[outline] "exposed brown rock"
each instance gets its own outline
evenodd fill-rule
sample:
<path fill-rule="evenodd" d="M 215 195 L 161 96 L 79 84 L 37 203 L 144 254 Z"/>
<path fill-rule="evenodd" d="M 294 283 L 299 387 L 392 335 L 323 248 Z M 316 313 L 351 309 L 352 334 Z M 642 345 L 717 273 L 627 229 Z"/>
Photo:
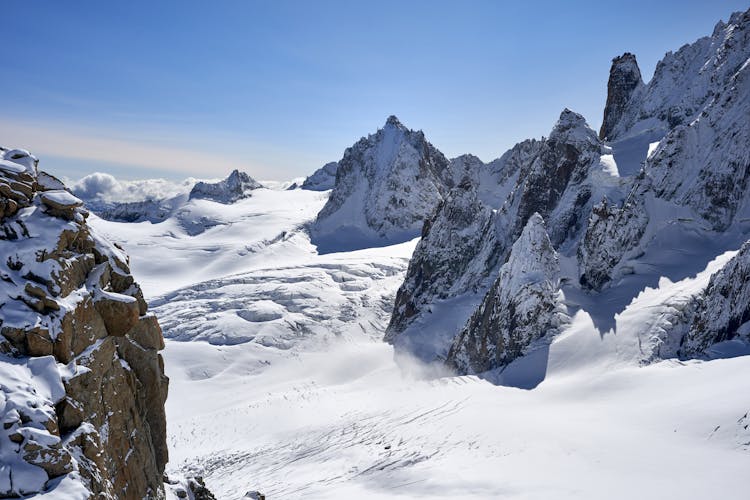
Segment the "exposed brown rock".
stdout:
<path fill-rule="evenodd" d="M 621 118 L 627 104 L 635 90 L 643 84 L 640 71 L 634 54 L 627 52 L 613 59 L 608 82 L 608 92 L 603 121 L 599 135 L 600 139 L 607 139 L 613 131 Z"/>
<path fill-rule="evenodd" d="M 162 478 L 167 458 L 165 408 L 168 384 L 159 350 L 165 346 L 156 316 L 147 313 L 147 304 L 128 267 L 127 258 L 121 250 L 92 235 L 79 199 L 67 195 L 60 180 L 37 172 L 35 160 L 26 153 L 17 153 L 22 168 L 0 168 L 0 285 L 8 299 L 0 305 L 0 356 L 13 356 L 55 371 L 55 364 L 42 359 L 40 365 L 31 362 L 37 356 L 53 356 L 55 361 L 67 365 L 62 382 L 65 394 L 26 411 L 0 410 L 0 431 L 17 449 L 20 458 L 43 469 L 51 479 L 77 470 L 93 498 L 164 498 Z M 0 489 L 0 497 L 19 496 L 20 491 Z M 34 210 L 22 220 L 16 216 L 24 206 Z"/>
<path fill-rule="evenodd" d="M 124 335 L 135 325 L 138 320 L 140 313 L 137 300 L 131 297 L 122 295 L 109 294 L 104 296 L 95 302 L 95 306 L 103 321 L 109 335 L 120 337 Z"/>

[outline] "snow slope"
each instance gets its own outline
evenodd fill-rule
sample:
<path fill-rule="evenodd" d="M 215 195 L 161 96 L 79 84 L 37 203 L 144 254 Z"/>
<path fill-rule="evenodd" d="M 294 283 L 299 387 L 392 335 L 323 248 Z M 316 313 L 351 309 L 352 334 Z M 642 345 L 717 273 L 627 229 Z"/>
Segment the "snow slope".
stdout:
<path fill-rule="evenodd" d="M 178 222 L 128 224 L 94 220 L 97 229 L 119 237 L 131 257 L 131 264 L 165 329 L 165 367 L 171 380 L 167 404 L 171 475 L 199 474 L 219 499 L 240 499 L 247 491 L 258 490 L 273 498 L 623 498 L 744 498 L 750 483 L 750 434 L 745 427 L 750 406 L 750 379 L 736 374 L 750 372 L 750 357 L 687 362 L 663 361 L 642 367 L 641 362 L 658 340 L 665 321 L 707 284 L 710 276 L 734 255 L 725 253 L 687 278 L 633 284 L 644 290 L 613 314 L 611 329 L 604 329 L 595 309 L 566 289 L 567 299 L 583 304 L 563 333 L 514 363 L 490 380 L 437 374 L 416 363 L 395 362 L 393 349 L 381 340 L 396 291 L 415 243 L 319 256 L 303 229 L 325 201 L 325 194 L 303 190 L 281 191 L 258 189 L 250 199 L 219 207 L 202 200 L 190 210 L 224 222 L 194 236 L 179 230 Z M 158 226 L 173 227 L 174 234 L 165 238 Z M 529 391 L 495 384 L 536 387 Z M 207 241 L 216 248 L 206 256 Z M 287 231 L 284 238 L 267 237 Z"/>
<path fill-rule="evenodd" d="M 245 375 L 224 367 L 228 358 L 237 357 L 231 348 L 215 348 L 200 357 L 215 375 L 197 381 L 181 370 L 196 358 L 190 343 L 167 347 L 167 365 L 171 366 L 170 439 L 172 467 L 202 472 L 218 498 L 239 499 L 246 490 L 258 489 L 272 498 L 522 498 L 526 499 L 573 498 L 655 499 L 746 498 L 750 457 L 746 424 L 750 402 L 737 396 L 749 393 L 750 381 L 735 374 L 750 370 L 750 357 L 683 365 L 674 362 L 567 376 L 550 373 L 547 380 L 533 391 L 496 386 L 471 376 L 419 381 L 404 375 L 393 361 L 391 348 L 381 343 L 352 343 L 279 361 L 261 375 Z"/>
<path fill-rule="evenodd" d="M 302 226 L 314 217 L 326 201 L 327 194 L 304 190 L 280 191 L 260 188 L 253 191 L 253 196 L 229 205 L 201 199 L 189 200 L 176 215 L 158 224 L 147 221 L 136 223 L 110 222 L 91 215 L 90 223 L 102 232 L 132 250 L 131 262 L 138 270 L 145 296 L 152 297 L 192 284 L 238 272 L 255 267 L 262 267 L 265 263 L 278 264 L 308 259 L 314 248 L 301 246 L 290 240 L 298 237 Z"/>

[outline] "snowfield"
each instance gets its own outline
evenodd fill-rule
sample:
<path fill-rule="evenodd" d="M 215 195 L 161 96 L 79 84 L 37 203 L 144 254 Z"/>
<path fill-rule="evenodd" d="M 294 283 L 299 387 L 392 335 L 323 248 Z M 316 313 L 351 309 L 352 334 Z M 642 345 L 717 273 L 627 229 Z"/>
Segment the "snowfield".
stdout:
<path fill-rule="evenodd" d="M 171 474 L 191 473 L 205 476 L 207 486 L 221 499 L 240 499 L 248 491 L 261 490 L 269 499 L 400 498 L 626 499 L 699 498 L 745 499 L 750 488 L 750 376 L 750 356 L 727 357 L 727 353 L 743 354 L 728 344 L 721 360 L 648 363 L 663 322 L 677 312 L 734 253 L 707 252 L 701 268 L 673 280 L 648 275 L 648 265 L 610 291 L 601 310 L 595 310 L 590 297 L 564 287 L 566 304 L 576 310 L 566 328 L 550 344 L 516 361 L 491 381 L 470 376 L 456 377 L 399 357 L 381 339 L 416 240 L 395 246 L 319 255 L 304 230 L 326 201 L 327 192 L 257 189 L 252 197 L 227 206 L 205 200 L 190 200 L 180 214 L 161 223 L 114 223 L 91 217 L 91 225 L 125 246 L 132 268 L 164 329 L 166 370 L 171 380 L 167 407 Z"/>
<path fill-rule="evenodd" d="M 662 498 L 747 498 L 750 434 L 746 428 L 750 401 L 737 395 L 750 394 L 750 380 L 736 375 L 750 370 L 750 357 L 683 365 L 673 362 L 565 377 L 551 376 L 533 391 L 497 386 L 473 377 L 447 377 L 432 381 L 416 380 L 403 374 L 394 362 L 392 348 L 382 343 L 355 343 L 283 360 L 261 374 L 243 374 L 224 360 L 234 358 L 238 348 L 212 348 L 171 342 L 166 351 L 173 386 L 168 406 L 172 468 L 202 472 L 218 498 L 240 499 L 245 491 L 258 489 L 272 498 L 571 498 L 657 499 Z M 219 372 L 202 380 L 192 379 L 183 368 L 198 357 Z"/>

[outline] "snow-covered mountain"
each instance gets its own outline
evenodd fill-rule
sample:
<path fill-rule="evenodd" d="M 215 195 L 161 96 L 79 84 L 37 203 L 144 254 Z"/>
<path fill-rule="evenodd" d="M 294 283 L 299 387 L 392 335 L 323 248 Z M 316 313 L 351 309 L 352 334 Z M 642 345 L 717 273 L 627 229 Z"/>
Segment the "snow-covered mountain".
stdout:
<path fill-rule="evenodd" d="M 480 201 L 480 190 L 468 179 L 461 195 L 450 196 L 426 225 L 423 237 L 415 251 L 404 283 L 399 291 L 386 338 L 399 349 L 405 349 L 426 361 L 445 359 L 449 348 L 497 277 L 500 265 L 506 261 L 514 241 L 520 236 L 530 217 L 537 212 L 546 220 L 552 244 L 569 260 L 576 256 L 576 246 L 595 203 L 605 197 L 622 199 L 626 185 L 618 174 L 611 152 L 588 126 L 582 116 L 565 109 L 548 137 L 537 141 L 526 141 L 517 145 L 497 161 L 487 165 L 484 169 L 500 169 L 490 182 L 495 183 L 494 198 L 485 196 L 487 203 Z"/>
<path fill-rule="evenodd" d="M 97 172 L 87 175 L 79 180 L 66 182 L 67 186 L 73 194 L 85 202 L 88 209 L 96 213 L 118 204 L 137 202 L 142 202 L 148 200 L 165 200 L 188 194 L 197 181 L 193 178 L 188 178 L 181 181 L 172 181 L 164 179 L 124 180 L 116 178 L 110 174 Z"/>
<path fill-rule="evenodd" d="M 206 199 L 226 204 L 234 203 L 240 199 L 252 196 L 251 191 L 263 187 L 261 184 L 244 172 L 234 169 L 226 179 L 213 183 L 201 181 L 195 184 L 189 194 L 189 199 Z"/>
<path fill-rule="evenodd" d="M 299 188 L 316 191 L 324 191 L 332 189 L 335 184 L 338 167 L 338 162 L 329 162 L 309 176 L 307 176 Z"/>
<path fill-rule="evenodd" d="M 445 359 L 448 345 L 462 345 L 469 332 L 479 327 L 463 325 L 485 321 L 492 334 L 492 345 L 512 321 L 495 302 L 492 307 L 501 310 L 492 321 L 487 319 L 487 303 L 481 301 L 498 272 L 498 264 L 508 260 L 511 242 L 516 241 L 532 213 L 539 213 L 546 220 L 550 241 L 561 257 L 561 278 L 572 310 L 596 308 L 595 299 L 581 295 L 610 286 L 623 296 L 635 294 L 661 269 L 641 271 L 654 257 L 682 251 L 684 255 L 668 264 L 677 268 L 683 261 L 683 276 L 723 251 L 736 249 L 748 236 L 748 176 L 750 172 L 750 87 L 747 62 L 750 58 L 750 13 L 739 13 L 715 28 L 714 34 L 665 57 L 649 84 L 643 84 L 634 54 L 626 54 L 613 60 L 601 137 L 615 140 L 609 146 L 601 141 L 581 116 L 565 109 L 551 134 L 517 165 L 502 166 L 514 186 L 497 190 L 508 195 L 494 204 L 493 223 L 487 223 L 487 210 L 475 209 L 476 203 L 458 195 L 448 199 L 428 223 L 399 293 L 386 338 L 397 347 L 428 361 Z M 462 362 L 450 361 L 463 370 L 498 366 L 498 353 L 486 347 L 486 335 L 472 338 L 474 349 L 471 363 L 464 347 Z M 658 139 L 652 146 L 643 169 L 635 175 L 621 175 L 617 158 L 632 162 L 633 142 Z M 707 248 L 698 241 L 711 238 L 714 244 Z M 545 335 L 546 326 L 527 339 Z M 618 282 L 629 273 L 636 276 L 625 283 Z M 475 357 L 481 352 L 486 356 L 482 361 Z"/>
<path fill-rule="evenodd" d="M 682 226 L 693 231 L 722 234 L 724 238 L 737 237 L 726 249 L 736 249 L 744 239 L 750 218 L 749 188 L 750 140 L 750 64 L 750 13 L 735 13 L 727 24 L 719 23 L 712 34 L 665 57 L 658 65 L 653 80 L 633 94 L 612 134 L 630 147 L 634 141 L 656 140 L 625 204 L 608 208 L 589 225 L 586 249 L 581 255 L 581 273 L 584 281 L 595 290 L 632 269 L 628 259 L 642 254 L 650 246 L 661 244 L 660 238 L 666 228 Z"/>
<path fill-rule="evenodd" d="M 469 154 L 448 160 L 423 137 L 391 117 L 383 128 L 347 149 L 342 160 L 311 175 L 306 189 L 228 181 L 202 187 L 191 197 L 192 184 L 161 188 L 169 197 L 141 196 L 157 183 L 126 184 L 102 177 L 90 178 L 72 191 L 96 208 L 82 223 L 86 210 L 55 178 L 38 172 L 34 181 L 0 183 L 5 251 L 1 327 L 47 324 L 81 297 L 128 295 L 138 304 L 138 324 L 157 315 L 164 330 L 164 371 L 170 376 L 166 436 L 169 451 L 167 499 L 196 497 L 205 484 L 219 499 L 270 498 L 710 498 L 744 499 L 750 486 L 750 403 L 750 250 L 747 209 L 749 10 L 719 24 L 712 35 L 665 56 L 651 82 L 643 82 L 634 55 L 626 53 L 613 61 L 602 130 L 595 133 L 580 114 L 565 109 L 547 137 L 523 141 L 489 164 Z M 3 354 L 0 411 L 34 407 L 24 432 L 51 450 L 76 450 L 78 434 L 61 430 L 58 440 L 42 418 L 56 413 L 70 373 L 63 357 L 30 356 L 21 349 L 50 347 L 36 336 L 7 331 L 10 355 Z M 133 398 L 124 385 L 98 378 L 141 369 L 138 359 L 96 345 L 155 340 L 156 326 L 144 337 L 107 335 L 77 354 L 79 397 Z M 89 249 L 97 266 L 112 268 L 68 293 L 55 295 L 60 278 L 85 268 Z M 141 202 L 128 217 L 97 217 L 103 197 L 90 195 L 104 185 L 123 202 Z M 106 429 L 96 413 L 93 430 L 115 436 L 102 448 L 111 453 L 126 449 L 121 419 Z M 21 175 L 36 163 L 26 152 L 6 152 L 0 170 Z M 0 449 L 0 486 L 5 486 L 7 456 L 20 468 L 13 426 Z M 51 498 L 81 484 L 74 470 L 59 485 L 48 470 L 44 476 Z M 68 245 L 62 251 L 39 235 L 56 235 Z M 153 379 L 136 374 L 141 385 L 154 390 Z M 53 453 L 46 467 L 68 464 Z M 151 343 L 146 356 L 152 359 L 161 343 Z M 6 200 L 32 200 L 20 208 Z"/>
<path fill-rule="evenodd" d="M 125 222 L 139 222 L 148 221 L 154 223 L 162 222 L 171 216 L 174 211 L 185 202 L 185 195 L 163 200 L 157 199 L 150 199 L 141 201 L 118 203 L 113 203 L 106 207 L 95 211 L 96 214 L 104 219 Z"/>
<path fill-rule="evenodd" d="M 337 167 L 335 183 L 329 198 L 310 230 L 314 241 L 323 252 L 385 245 L 406 241 L 419 235 L 424 221 L 433 211 L 453 182 L 448 160 L 427 141 L 423 132 L 408 129 L 394 116 L 390 116 L 382 129 L 362 139 L 346 150 Z"/>
<path fill-rule="evenodd" d="M 162 222 L 182 210 L 191 200 L 207 200 L 223 204 L 231 204 L 251 196 L 253 191 L 264 187 L 246 173 L 234 169 L 227 178 L 216 182 L 200 181 L 193 179 L 187 179 L 179 184 L 158 179 L 141 181 L 120 181 L 106 174 L 93 174 L 82 179 L 73 185 L 71 191 L 85 201 L 87 206 L 99 216 L 108 220 L 127 222 L 139 222 L 148 221 L 154 223 Z"/>

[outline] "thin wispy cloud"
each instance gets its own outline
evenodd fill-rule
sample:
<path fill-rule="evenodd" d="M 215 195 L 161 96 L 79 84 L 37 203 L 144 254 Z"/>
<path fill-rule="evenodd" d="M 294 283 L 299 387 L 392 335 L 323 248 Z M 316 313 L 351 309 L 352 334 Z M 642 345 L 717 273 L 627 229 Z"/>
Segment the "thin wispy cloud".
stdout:
<path fill-rule="evenodd" d="M 101 162 L 164 172 L 174 172 L 185 176 L 208 177 L 220 176 L 236 168 L 262 176 L 269 173 L 269 168 L 248 161 L 237 156 L 212 149 L 209 144 L 196 144 L 192 147 L 187 145 L 191 141 L 185 138 L 185 146 L 175 146 L 173 142 L 161 145 L 151 137 L 137 137 L 131 132 L 122 132 L 58 124 L 53 122 L 38 122 L 1 119 L 0 124 L 0 143 L 7 146 L 27 148 L 40 157 L 51 156 L 91 162 Z"/>

